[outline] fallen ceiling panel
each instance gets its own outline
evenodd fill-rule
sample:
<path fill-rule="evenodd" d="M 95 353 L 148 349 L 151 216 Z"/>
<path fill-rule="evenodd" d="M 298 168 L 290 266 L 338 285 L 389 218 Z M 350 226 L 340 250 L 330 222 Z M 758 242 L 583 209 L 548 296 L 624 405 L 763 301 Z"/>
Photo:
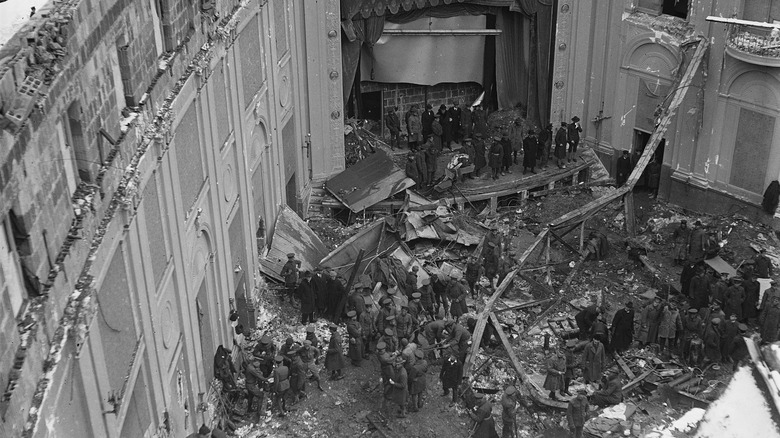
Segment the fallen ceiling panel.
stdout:
<path fill-rule="evenodd" d="M 353 212 L 357 213 L 410 187 L 415 185 L 414 181 L 406 176 L 405 171 L 396 165 L 388 154 L 382 148 L 377 148 L 376 152 L 335 176 L 325 183 L 325 188 Z"/>
<path fill-rule="evenodd" d="M 277 216 L 275 227 L 271 239 L 271 245 L 260 261 L 261 272 L 277 280 L 282 280 L 281 271 L 287 260 L 287 253 L 294 253 L 297 259 L 301 261 L 301 270 L 311 270 L 318 266 L 320 261 L 327 253 L 327 249 L 321 240 L 307 224 L 292 210 L 285 205 Z"/>

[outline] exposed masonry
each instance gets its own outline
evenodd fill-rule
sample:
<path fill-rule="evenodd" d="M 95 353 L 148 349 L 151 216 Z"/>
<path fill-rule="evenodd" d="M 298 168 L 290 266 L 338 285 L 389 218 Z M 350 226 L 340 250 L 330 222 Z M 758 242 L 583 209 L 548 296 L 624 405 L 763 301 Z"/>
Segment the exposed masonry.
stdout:
<path fill-rule="evenodd" d="M 63 349 L 69 338 L 73 339 L 78 350 L 82 345 L 97 308 L 92 296 L 95 289 L 94 278 L 90 271 L 108 229 L 120 208 L 127 210 L 133 217 L 138 203 L 139 165 L 146 156 L 150 145 L 165 138 L 173 118 L 171 106 L 186 82 L 194 73 L 199 75 L 207 68 L 216 44 L 232 41 L 241 11 L 247 6 L 244 0 L 233 9 L 217 26 L 214 33 L 215 39 L 211 39 L 202 46 L 171 90 L 152 120 L 146 120 L 141 111 L 159 80 L 173 61 L 186 47 L 194 33 L 194 29 L 187 35 L 174 52 L 163 64 L 133 113 L 125 120 L 121 135 L 98 174 L 95 185 L 81 184 L 72 197 L 75 216 L 66 239 L 61 248 L 45 283 L 42 296 L 32 299 L 20 324 L 21 339 L 14 364 L 14 370 L 22 370 L 28 349 L 32 347 L 41 324 L 45 322 L 44 312 L 49 293 L 56 283 L 70 250 L 80 239 L 80 231 L 95 210 L 95 204 L 102 197 L 101 188 L 104 179 L 120 153 L 120 147 L 126 140 L 131 127 L 140 132 L 137 149 L 127 166 L 91 241 L 87 257 L 73 291 L 70 295 L 43 364 L 43 375 L 38 381 L 22 436 L 32 437 L 36 430 L 40 408 L 47 393 Z M 9 379 L 7 390 L 0 400 L 0 407 L 7 408 L 17 384 L 15 379 Z M 73 7 L 74 2 L 59 5 Z M 167 150 L 167 144 L 161 151 L 162 156 Z"/>

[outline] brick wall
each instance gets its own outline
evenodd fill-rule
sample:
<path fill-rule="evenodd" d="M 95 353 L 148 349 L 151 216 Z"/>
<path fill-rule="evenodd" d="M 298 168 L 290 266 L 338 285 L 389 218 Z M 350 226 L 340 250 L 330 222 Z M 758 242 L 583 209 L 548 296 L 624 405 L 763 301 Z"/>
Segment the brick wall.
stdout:
<path fill-rule="evenodd" d="M 402 127 L 405 129 L 404 115 L 412 105 L 417 104 L 423 109 L 427 103 L 431 104 L 435 112 L 442 103 L 451 107 L 453 100 L 458 100 L 460 104 L 473 102 L 482 92 L 481 84 L 471 82 L 463 83 L 444 83 L 431 86 L 423 86 L 411 84 L 382 83 L 362 81 L 361 86 L 361 93 L 383 91 L 383 103 L 382 114 L 386 113 L 387 108 L 398 107 L 401 118 Z"/>

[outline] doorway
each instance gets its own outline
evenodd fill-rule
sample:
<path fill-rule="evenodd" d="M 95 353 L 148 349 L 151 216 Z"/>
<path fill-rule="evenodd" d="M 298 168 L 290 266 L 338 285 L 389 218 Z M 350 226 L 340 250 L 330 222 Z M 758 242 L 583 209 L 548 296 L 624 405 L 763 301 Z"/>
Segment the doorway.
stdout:
<path fill-rule="evenodd" d="M 644 151 L 647 144 L 651 137 L 651 133 L 638 129 L 634 129 L 634 136 L 632 150 L 632 166 L 635 166 L 639 158 Z M 656 149 L 654 154 L 652 160 L 662 165 L 665 146 L 665 139 L 662 138 L 660 143 Z M 645 188 L 647 185 L 647 167 L 638 180 L 635 186 L 637 188 Z"/>
<path fill-rule="evenodd" d="M 369 120 L 380 121 L 382 117 L 382 108 L 383 104 L 382 91 L 367 92 L 363 92 L 361 97 L 362 105 L 359 109 L 359 118 Z"/>

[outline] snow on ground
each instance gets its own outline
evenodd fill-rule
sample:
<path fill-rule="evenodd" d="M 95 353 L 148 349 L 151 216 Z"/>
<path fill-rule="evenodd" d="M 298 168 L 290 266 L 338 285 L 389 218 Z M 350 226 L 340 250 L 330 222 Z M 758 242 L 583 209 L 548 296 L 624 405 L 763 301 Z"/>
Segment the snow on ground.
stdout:
<path fill-rule="evenodd" d="M 4 45 L 30 18 L 31 7 L 35 7 L 38 11 L 50 0 L 9 0 L 0 4 L 0 45 Z"/>
<path fill-rule="evenodd" d="M 698 429 L 697 438 L 769 438 L 780 437 L 780 432 L 773 418 L 772 408 L 768 404 L 766 399 L 753 372 L 751 367 L 743 367 L 734 374 L 732 380 L 721 397 L 711 405 Z"/>

